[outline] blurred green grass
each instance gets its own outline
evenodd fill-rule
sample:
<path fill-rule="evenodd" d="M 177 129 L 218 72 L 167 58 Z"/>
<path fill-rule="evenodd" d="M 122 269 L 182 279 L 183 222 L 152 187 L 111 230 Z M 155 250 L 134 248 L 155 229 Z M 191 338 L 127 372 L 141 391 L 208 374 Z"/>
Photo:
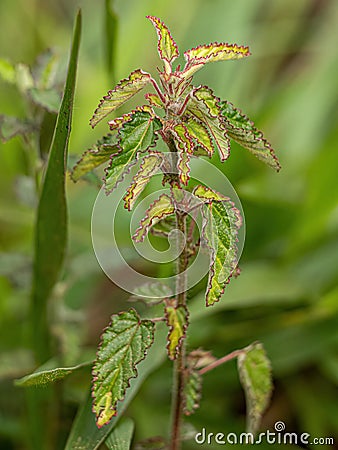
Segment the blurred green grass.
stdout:
<path fill-rule="evenodd" d="M 102 126 L 93 132 L 87 122 L 102 95 L 119 79 L 138 67 L 153 73 L 158 63 L 155 35 L 145 16 L 149 14 L 161 17 L 168 25 L 182 52 L 203 42 L 226 41 L 249 45 L 252 56 L 245 60 L 211 65 L 198 74 L 195 82 L 210 85 L 217 95 L 233 102 L 251 116 L 274 145 L 282 165 L 282 171 L 276 175 L 234 144 L 230 159 L 220 167 L 232 182 L 243 204 L 247 228 L 245 249 L 241 261 L 242 275 L 231 283 L 219 305 L 205 313 L 201 296 L 191 300 L 194 315 L 189 345 L 211 349 L 218 356 L 258 339 L 263 342 L 272 361 L 275 379 L 275 389 L 271 405 L 263 421 L 262 430 L 269 428 L 278 420 L 285 421 L 288 431 L 307 432 L 314 436 L 334 436 L 338 429 L 337 384 L 338 344 L 338 211 L 337 154 L 338 132 L 337 43 L 338 3 L 334 0 L 264 0 L 158 1 L 117 0 L 112 3 L 118 18 L 118 37 L 115 61 L 116 73 L 107 74 L 104 56 L 104 2 L 81 1 L 3 0 L 0 4 L 0 57 L 16 62 L 32 63 L 45 48 L 54 47 L 66 61 L 73 20 L 78 6 L 82 6 L 84 23 L 70 150 L 74 156 L 81 153 L 106 131 Z M 12 385 L 12 378 L 24 374 L 32 368 L 27 339 L 30 329 L 28 318 L 31 261 L 33 248 L 32 237 L 35 217 L 34 198 L 29 197 L 27 156 L 19 137 L 0 146 L 0 238 L 1 254 L 0 274 L 0 449 L 25 449 L 27 411 L 23 405 L 23 393 Z M 125 307 L 126 295 L 107 281 L 93 255 L 90 233 L 90 217 L 97 190 L 92 185 L 67 183 L 70 220 L 69 250 L 62 283 L 57 291 L 58 330 L 65 352 L 75 358 L 82 346 L 94 346 L 111 313 Z M 191 421 L 198 431 L 204 426 L 214 432 L 239 432 L 245 427 L 244 399 L 233 363 L 206 376 L 201 407 Z M 146 383 L 128 411 L 137 420 L 136 436 L 142 438 L 167 432 L 170 377 L 170 366 L 167 362 Z M 24 117 L 26 106 L 14 88 L 0 81 L 0 113 Z M 71 419 L 84 391 L 71 380 L 65 383 L 64 436 L 68 434 Z M 189 440 L 185 448 L 199 448 Z"/>

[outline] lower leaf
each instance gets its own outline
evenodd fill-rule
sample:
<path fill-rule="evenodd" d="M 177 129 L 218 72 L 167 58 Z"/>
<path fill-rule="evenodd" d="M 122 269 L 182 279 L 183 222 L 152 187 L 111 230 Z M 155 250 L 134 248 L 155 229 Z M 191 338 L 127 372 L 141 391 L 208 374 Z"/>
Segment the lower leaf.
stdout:
<path fill-rule="evenodd" d="M 190 369 L 188 373 L 186 379 L 184 391 L 184 414 L 188 416 L 192 414 L 199 408 L 199 404 L 201 396 L 202 384 L 202 377 L 197 370 Z"/>
<path fill-rule="evenodd" d="M 108 423 L 112 417 L 116 415 L 116 410 L 117 402 L 124 398 L 126 390 L 129 386 L 130 379 L 137 376 L 136 365 L 145 358 L 148 348 L 153 344 L 154 330 L 154 323 L 148 320 L 141 320 L 134 308 L 128 311 L 113 315 L 110 324 L 103 333 L 97 354 L 93 369 L 93 388 L 92 392 L 94 400 L 93 405 L 93 411 L 96 416 L 96 423 L 99 428 Z"/>
<path fill-rule="evenodd" d="M 269 360 L 261 343 L 255 343 L 243 349 L 242 353 L 238 356 L 238 367 L 241 383 L 245 392 L 247 407 L 247 432 L 255 435 L 258 430 L 261 418 L 269 402 L 273 386 L 272 387 L 271 365 Z"/>

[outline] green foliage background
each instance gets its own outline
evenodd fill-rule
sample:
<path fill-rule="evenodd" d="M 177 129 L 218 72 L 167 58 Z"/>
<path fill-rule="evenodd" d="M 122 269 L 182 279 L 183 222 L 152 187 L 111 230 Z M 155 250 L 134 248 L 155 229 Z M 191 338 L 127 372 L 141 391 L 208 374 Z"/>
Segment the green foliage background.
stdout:
<path fill-rule="evenodd" d="M 67 60 L 73 20 L 79 5 L 83 12 L 83 30 L 70 149 L 70 158 L 80 154 L 105 132 L 104 125 L 91 130 L 88 121 L 100 98 L 117 81 L 138 67 L 153 73 L 158 63 L 154 30 L 144 16 L 155 15 L 165 20 L 182 51 L 202 43 L 221 41 L 249 45 L 252 56 L 244 60 L 210 65 L 197 75 L 195 83 L 208 84 L 219 97 L 228 99 L 248 113 L 273 144 L 282 165 L 281 173 L 276 174 L 234 144 L 230 159 L 220 166 L 235 187 L 244 208 L 247 230 L 245 247 L 241 262 L 242 275 L 231 283 L 221 303 L 205 311 L 203 300 L 191 300 L 194 314 L 189 345 L 209 349 L 219 356 L 257 340 L 262 341 L 272 362 L 275 386 L 271 405 L 264 418 L 261 430 L 272 429 L 275 422 L 281 420 L 286 423 L 287 431 L 308 432 L 314 437 L 334 436 L 338 429 L 337 385 L 338 379 L 338 181 L 338 93 L 337 84 L 338 62 L 337 40 L 338 4 L 335 0 L 209 0 L 160 1 L 150 0 L 116 0 L 111 4 L 116 14 L 116 43 L 112 60 L 107 61 L 105 24 L 107 20 L 104 1 L 2 0 L 0 4 L 0 57 L 16 62 L 32 63 L 46 47 L 55 47 L 63 60 Z M 29 341 L 32 325 L 29 315 L 33 238 L 37 199 L 29 169 L 32 156 L 24 149 L 21 139 L 15 138 L 0 149 L 0 244 L 1 248 L 0 283 L 0 449 L 23 449 L 28 447 L 30 427 L 25 390 L 13 386 L 13 379 L 29 373 L 34 367 Z M 126 294 L 115 287 L 104 275 L 95 259 L 91 245 L 90 226 L 91 211 L 98 189 L 93 185 L 67 181 L 70 232 L 65 268 L 50 309 L 50 322 L 64 365 L 83 362 L 98 342 L 100 333 L 112 313 L 125 308 Z M 205 376 L 201 409 L 189 420 L 198 431 L 204 426 L 211 432 L 242 432 L 245 425 L 245 405 L 234 362 Z M 137 438 L 167 433 L 170 397 L 170 363 L 164 363 L 146 382 L 127 412 L 136 419 Z M 54 407 L 59 409 L 60 431 L 55 447 L 62 449 L 78 404 L 85 398 L 89 374 L 85 370 L 57 385 L 60 393 Z M 26 106 L 15 88 L 0 80 L 0 113 L 25 117 Z M 185 448 L 199 448 L 189 440 Z"/>

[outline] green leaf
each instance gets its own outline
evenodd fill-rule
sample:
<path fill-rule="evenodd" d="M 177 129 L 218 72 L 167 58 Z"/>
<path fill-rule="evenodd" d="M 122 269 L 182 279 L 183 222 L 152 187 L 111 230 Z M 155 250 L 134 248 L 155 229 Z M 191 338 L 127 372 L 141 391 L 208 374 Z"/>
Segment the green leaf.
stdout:
<path fill-rule="evenodd" d="M 106 438 L 105 444 L 109 450 L 128 450 L 130 449 L 134 431 L 134 423 L 132 419 L 127 418 L 117 425 L 107 439 Z"/>
<path fill-rule="evenodd" d="M 230 150 L 230 143 L 224 123 L 221 116 L 221 110 L 219 106 L 219 99 L 215 96 L 210 88 L 203 86 L 193 92 L 188 104 L 187 111 L 189 113 L 206 127 L 213 141 L 213 147 L 218 150 L 222 162 L 228 158 Z"/>
<path fill-rule="evenodd" d="M 47 316 L 47 302 L 54 286 L 58 279 L 63 262 L 67 238 L 67 210 L 65 192 L 65 184 L 66 162 L 71 124 L 77 65 L 81 31 L 81 11 L 77 16 L 65 88 L 52 142 L 37 213 L 37 221 L 35 235 L 35 256 L 33 274 L 33 282 L 31 308 L 32 318 L 32 327 L 34 334 L 34 346 L 38 360 L 41 364 L 50 356 L 49 341 L 49 328 Z"/>
<path fill-rule="evenodd" d="M 119 132 L 119 137 L 118 144 L 121 151 L 111 156 L 110 164 L 105 171 L 105 176 L 104 180 L 106 193 L 109 194 L 123 178 L 137 158 L 139 152 L 144 152 L 155 145 L 157 138 L 157 131 L 161 128 L 161 124 L 158 118 L 152 116 L 147 112 L 138 110 L 133 113 L 130 120 L 124 123 Z"/>
<path fill-rule="evenodd" d="M 44 369 L 45 365 L 36 370 L 34 373 L 25 376 L 19 379 L 15 380 L 15 385 L 21 387 L 38 386 L 50 384 L 62 379 L 78 370 L 88 366 L 92 364 L 92 361 L 76 365 L 71 367 L 61 368 L 48 369 Z"/>
<path fill-rule="evenodd" d="M 159 108 L 164 109 L 164 105 L 162 101 L 158 95 L 153 93 L 147 93 L 146 95 L 145 93 L 145 97 L 148 101 L 150 105 Z"/>
<path fill-rule="evenodd" d="M 234 271 L 237 266 L 237 235 L 242 222 L 241 216 L 239 211 L 229 199 L 203 186 L 198 186 L 193 191 L 194 195 L 206 201 L 206 206 L 203 212 L 204 216 L 203 231 L 203 240 L 209 249 L 210 253 L 210 268 L 206 298 L 206 306 L 212 305 L 219 300 Z"/>
<path fill-rule="evenodd" d="M 184 306 L 180 306 L 176 307 L 175 304 L 176 300 L 168 300 L 165 309 L 165 316 L 167 324 L 169 328 L 167 347 L 168 356 L 171 360 L 175 360 L 178 356 L 183 340 L 186 334 L 186 330 L 188 326 L 188 316 L 189 316 L 187 308 Z"/>
<path fill-rule="evenodd" d="M 219 105 L 219 99 L 213 93 L 211 89 L 205 86 L 202 86 L 197 89 L 193 91 L 193 98 L 197 100 L 198 104 L 198 108 L 205 114 L 211 118 L 216 118 L 220 115 L 221 111 Z"/>
<path fill-rule="evenodd" d="M 10 62 L 4 59 L 0 58 L 0 77 L 5 81 L 11 84 L 15 84 L 16 77 L 15 68 Z"/>
<path fill-rule="evenodd" d="M 184 389 L 184 408 L 183 410 L 185 415 L 190 416 L 199 408 L 202 388 L 202 377 L 197 370 L 190 369 L 187 373 Z"/>
<path fill-rule="evenodd" d="M 134 110 L 119 117 L 115 118 L 108 122 L 108 124 L 110 128 L 110 130 L 119 130 L 123 125 L 125 123 L 131 120 L 132 119 L 135 112 L 146 112 L 153 116 L 153 111 L 151 107 L 147 105 L 143 105 L 145 106 L 137 106 Z"/>
<path fill-rule="evenodd" d="M 161 20 L 156 17 L 152 16 L 146 16 L 153 24 L 156 30 L 158 37 L 158 52 L 161 59 L 165 64 L 166 72 L 171 72 L 170 67 L 171 62 L 179 56 L 178 48 L 176 43 L 173 39 L 168 28 L 166 26 Z"/>
<path fill-rule="evenodd" d="M 25 64 L 20 63 L 16 65 L 16 84 L 18 88 L 21 93 L 26 94 L 28 90 L 29 90 L 34 87 L 34 80 L 31 72 L 30 67 Z"/>
<path fill-rule="evenodd" d="M 254 436 L 258 430 L 262 415 L 269 403 L 273 387 L 272 383 L 271 368 L 270 362 L 261 343 L 255 343 L 243 349 L 243 353 L 238 356 L 238 367 L 241 383 L 245 392 L 247 407 L 247 432 L 252 433 Z"/>
<path fill-rule="evenodd" d="M 57 80 L 56 79 L 58 68 L 58 62 L 59 58 L 57 54 L 55 54 L 53 50 L 48 49 L 42 53 L 38 56 L 36 61 L 32 69 L 32 73 L 34 81 L 35 86 L 40 90 L 48 90 L 56 87 Z"/>
<path fill-rule="evenodd" d="M 234 107 L 233 104 L 227 101 L 220 102 L 222 116 L 223 116 L 227 133 L 229 137 L 248 150 L 252 153 L 259 159 L 277 171 L 279 171 L 281 167 L 273 149 L 268 141 L 264 138 L 263 133 L 255 128 L 254 123 L 237 108 Z"/>
<path fill-rule="evenodd" d="M 145 358 L 148 348 L 152 345 L 154 337 L 154 323 L 148 320 L 141 320 L 135 310 L 131 309 L 129 311 L 120 313 L 112 316 L 110 324 L 103 333 L 97 354 L 97 358 L 94 364 L 93 371 L 93 411 L 96 416 L 96 421 L 99 428 L 108 423 L 117 413 L 117 402 L 123 400 L 131 378 L 137 377 L 136 365 Z"/>
<path fill-rule="evenodd" d="M 32 123 L 27 120 L 9 116 L 0 115 L 0 137 L 1 141 L 5 143 L 13 138 L 17 136 L 25 136 L 36 131 L 36 124 Z"/>
<path fill-rule="evenodd" d="M 178 149 L 184 150 L 185 152 L 192 153 L 193 151 L 193 142 L 190 136 L 186 127 L 183 123 L 180 123 L 176 125 L 171 129 L 170 130 L 173 135 L 175 141 L 177 145 Z"/>
<path fill-rule="evenodd" d="M 93 128 L 104 118 L 119 107 L 126 102 L 146 86 L 152 80 L 151 75 L 139 69 L 137 69 L 130 74 L 128 78 L 121 80 L 114 89 L 109 91 L 105 97 L 101 100 L 90 121 L 90 123 Z"/>
<path fill-rule="evenodd" d="M 95 145 L 89 149 L 83 154 L 81 158 L 76 164 L 72 170 L 71 175 L 74 182 L 78 181 L 82 177 L 110 159 L 111 155 L 117 153 L 119 149 L 116 143 L 116 136 L 109 134 L 97 141 Z"/>
<path fill-rule="evenodd" d="M 110 423 L 100 429 L 96 426 L 94 414 L 92 412 L 92 399 L 90 394 L 89 396 L 79 411 L 76 417 L 69 437 L 66 445 L 65 450 L 97 450 L 117 424 L 120 417 L 124 412 L 144 382 L 154 370 L 156 370 L 165 359 L 166 355 L 165 348 L 165 342 L 167 331 L 167 327 L 162 323 L 158 323 L 156 327 L 155 340 L 154 344 L 150 349 L 147 358 L 140 363 L 138 367 L 138 377 L 130 380 L 130 387 L 127 391 L 124 400 L 117 405 L 118 415 L 111 419 Z"/>
<path fill-rule="evenodd" d="M 105 40 L 105 49 L 106 65 L 109 76 L 114 76 L 116 68 L 115 66 L 116 54 L 116 48 L 118 32 L 118 18 L 112 6 L 113 0 L 105 0 L 105 32 L 104 36 Z"/>
<path fill-rule="evenodd" d="M 201 147 L 206 151 L 209 156 L 212 156 L 214 150 L 212 140 L 210 134 L 207 129 L 205 125 L 204 125 L 199 121 L 193 118 L 194 117 L 190 117 L 184 124 L 186 128 L 188 133 L 194 141 L 194 145 L 195 144 Z"/>
<path fill-rule="evenodd" d="M 201 68 L 207 63 L 242 58 L 250 55 L 249 48 L 244 46 L 238 46 L 237 44 L 217 43 L 213 43 L 208 45 L 202 45 L 184 52 L 184 56 L 187 62 L 183 70 L 183 75 L 187 78 L 191 77 L 195 72 Z"/>
<path fill-rule="evenodd" d="M 153 175 L 155 175 L 159 170 L 161 166 L 162 162 L 162 158 L 160 153 L 153 153 L 148 155 L 143 158 L 139 169 L 136 175 L 134 176 L 125 196 L 124 197 L 125 204 L 125 208 L 130 211 L 134 206 L 137 199 L 144 189 Z"/>
<path fill-rule="evenodd" d="M 57 113 L 59 109 L 60 103 L 60 96 L 56 89 L 43 89 L 31 88 L 28 92 L 30 97 L 35 104 L 42 107 L 48 111 Z"/>
<path fill-rule="evenodd" d="M 194 189 L 194 195 L 204 200 L 217 201 L 229 201 L 229 197 L 227 197 L 222 194 L 211 189 L 203 185 L 197 185 Z"/>
<path fill-rule="evenodd" d="M 140 221 L 140 226 L 131 238 L 137 242 L 143 242 L 143 241 L 149 230 L 154 224 L 158 222 L 165 217 L 170 215 L 175 212 L 175 208 L 174 203 L 171 197 L 166 194 L 162 194 L 159 198 L 152 203 L 146 212 L 146 216 Z"/>

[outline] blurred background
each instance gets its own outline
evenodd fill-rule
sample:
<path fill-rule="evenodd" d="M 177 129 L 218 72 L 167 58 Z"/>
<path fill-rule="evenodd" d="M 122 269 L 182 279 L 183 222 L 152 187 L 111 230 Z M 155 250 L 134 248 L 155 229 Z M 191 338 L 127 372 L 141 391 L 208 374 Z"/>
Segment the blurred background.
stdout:
<path fill-rule="evenodd" d="M 222 165 L 215 161 L 233 184 L 242 202 L 246 221 L 246 243 L 240 264 L 243 274 L 229 285 L 221 302 L 205 311 L 199 285 L 191 294 L 191 306 L 195 314 L 188 347 L 209 349 L 218 357 L 258 340 L 263 343 L 272 362 L 274 385 L 272 402 L 263 419 L 261 430 L 272 429 L 275 421 L 284 421 L 288 432 L 309 433 L 313 437 L 332 437 L 338 434 L 337 384 L 338 380 L 338 103 L 338 2 L 334 0 L 212 0 L 162 0 L 114 0 L 110 5 L 115 14 L 114 42 L 111 48 L 107 43 L 105 1 L 0 0 L 0 127 L 2 139 L 0 157 L 0 449 L 29 449 L 30 417 L 25 389 L 13 386 L 13 380 L 35 369 L 29 342 L 30 327 L 29 302 L 38 180 L 47 154 L 64 79 L 74 18 L 78 8 L 82 7 L 83 25 L 72 131 L 69 152 L 70 164 L 99 137 L 106 132 L 106 124 L 91 130 L 88 121 L 100 98 L 119 80 L 137 68 L 156 74 L 157 58 L 155 31 L 145 15 L 157 15 L 168 25 L 182 52 L 204 42 L 225 41 L 249 46 L 253 56 L 244 60 L 209 65 L 196 75 L 195 84 L 208 84 L 219 97 L 229 100 L 248 114 L 273 145 L 283 167 L 278 175 L 234 143 L 229 161 Z M 53 297 L 50 322 L 65 364 L 72 364 L 97 345 L 102 328 L 107 325 L 111 314 L 124 308 L 128 295 L 114 286 L 101 270 L 93 254 L 90 231 L 91 210 L 99 188 L 96 181 L 72 183 L 69 179 L 67 186 L 69 217 L 69 241 L 64 273 Z M 242 432 L 245 427 L 245 400 L 237 375 L 236 365 L 233 361 L 205 375 L 201 407 L 188 421 L 198 431 L 204 427 L 211 432 Z M 165 361 L 143 385 L 127 412 L 136 422 L 136 439 L 167 433 L 170 402 L 171 364 Z M 53 98 L 38 100 L 44 109 L 33 107 L 24 96 L 28 65 L 38 73 L 40 55 L 48 49 L 56 60 Z M 60 430 L 55 448 L 63 448 L 78 406 L 88 389 L 89 371 L 69 378 L 62 385 L 62 402 L 59 406 Z M 5 60 L 20 68 L 20 83 L 16 85 L 8 77 Z M 23 129 L 12 139 L 12 128 L 3 114 L 19 118 Z M 142 97 L 137 97 L 118 112 L 125 112 L 140 102 Z M 28 117 L 37 123 L 27 138 Z M 185 449 L 202 448 L 190 440 L 185 443 Z M 127 222 L 121 224 L 121 229 L 129 227 Z"/>

